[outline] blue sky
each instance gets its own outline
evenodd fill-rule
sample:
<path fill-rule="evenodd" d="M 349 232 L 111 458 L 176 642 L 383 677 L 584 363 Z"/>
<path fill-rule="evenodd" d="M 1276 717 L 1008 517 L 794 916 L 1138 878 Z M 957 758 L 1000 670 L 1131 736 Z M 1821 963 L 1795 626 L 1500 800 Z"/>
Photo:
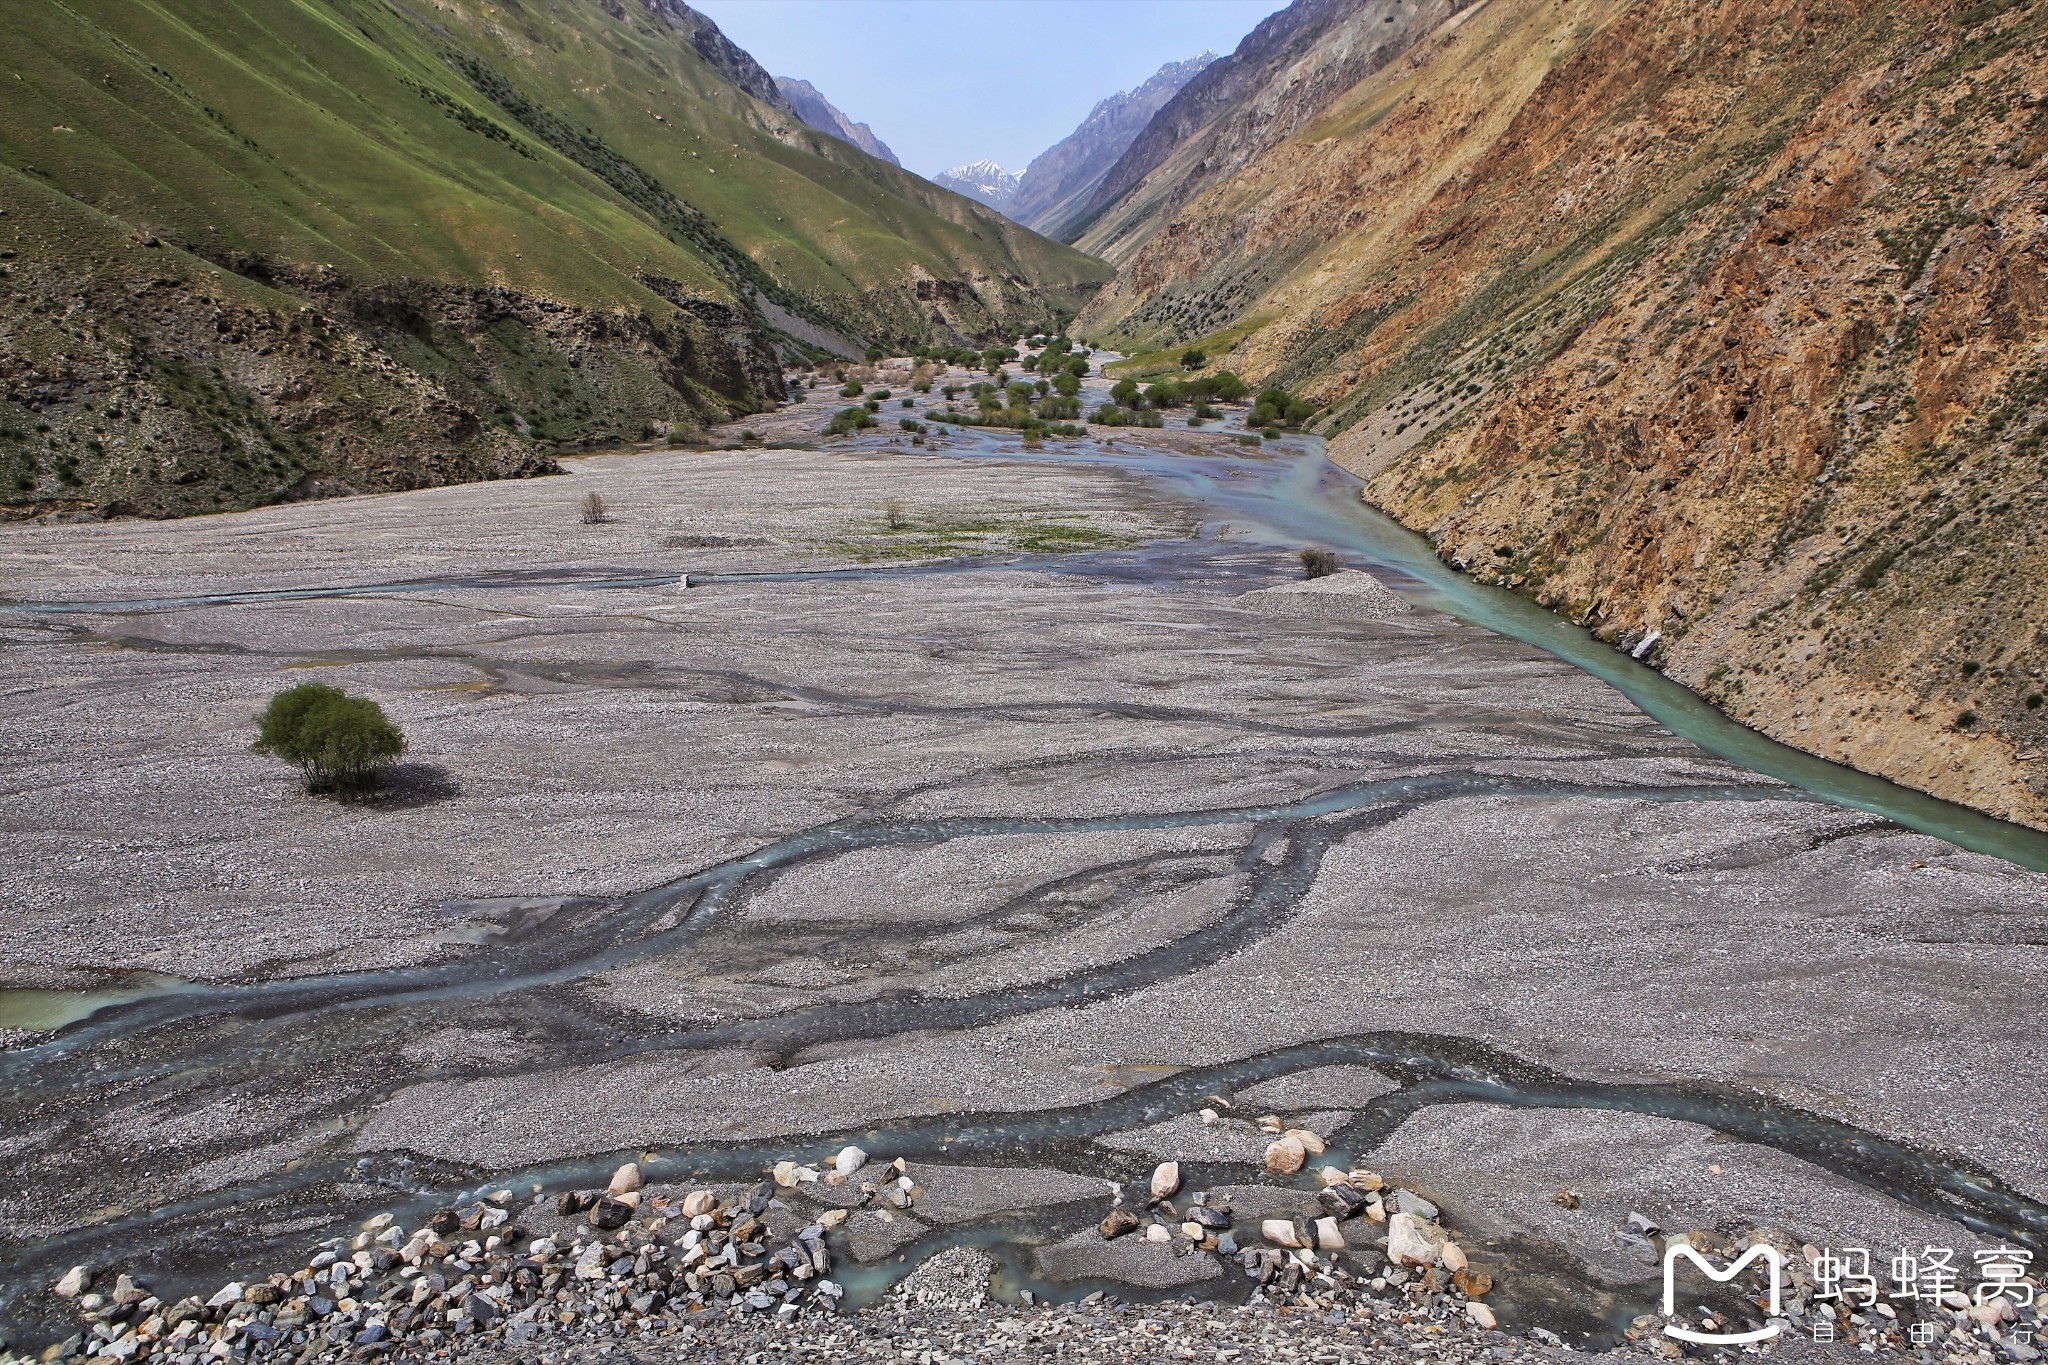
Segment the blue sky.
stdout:
<path fill-rule="evenodd" d="M 1209 50 L 1225 55 L 1266 15 L 1284 7 L 1288 0 L 691 0 L 774 74 L 808 79 L 850 118 L 868 123 L 908 168 L 926 176 L 986 156 L 1017 172 L 1035 155 L 1069 133 L 1102 97 L 1143 83 L 1159 66 Z"/>

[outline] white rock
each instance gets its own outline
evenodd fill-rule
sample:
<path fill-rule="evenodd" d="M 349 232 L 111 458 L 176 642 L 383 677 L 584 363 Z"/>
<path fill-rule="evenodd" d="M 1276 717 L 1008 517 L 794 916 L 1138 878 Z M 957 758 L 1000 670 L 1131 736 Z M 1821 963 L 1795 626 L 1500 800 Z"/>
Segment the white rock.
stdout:
<path fill-rule="evenodd" d="M 1425 1267 L 1436 1263 L 1440 1259 L 1443 1236 L 1441 1230 L 1412 1214 L 1402 1212 L 1393 1214 L 1388 1222 L 1387 1252 L 1389 1259 L 1398 1265 Z"/>
<path fill-rule="evenodd" d="M 1220 1116 L 1216 1110 L 1205 1108 L 1199 1112 L 1200 1121 L 1206 1126 L 1214 1126 L 1220 1122 Z"/>
<path fill-rule="evenodd" d="M 1454 1273 L 1469 1267 L 1469 1259 L 1464 1251 L 1454 1242 L 1447 1240 L 1443 1243 L 1440 1254 L 1444 1268 Z"/>
<path fill-rule="evenodd" d="M 1155 1222 L 1147 1225 L 1144 1235 L 1144 1241 L 1155 1243 L 1166 1243 L 1171 1241 L 1171 1232 L 1166 1226 Z"/>
<path fill-rule="evenodd" d="M 1279 1246 L 1293 1248 L 1302 1245 L 1291 1219 L 1267 1219 L 1261 1222 L 1261 1234 L 1267 1241 Z"/>
<path fill-rule="evenodd" d="M 1268 1171 L 1277 1174 L 1293 1174 L 1301 1170 L 1306 1160 L 1306 1151 L 1302 1143 L 1292 1135 L 1285 1135 L 1269 1145 L 1265 1153 L 1265 1166 Z"/>
<path fill-rule="evenodd" d="M 785 1160 L 776 1163 L 771 1174 L 776 1185 L 783 1188 L 792 1188 L 797 1184 L 796 1165 L 795 1161 Z"/>
<path fill-rule="evenodd" d="M 1315 1220 L 1316 1248 L 1327 1251 L 1342 1250 L 1347 1244 L 1337 1219 L 1333 1217 L 1325 1217 Z"/>
<path fill-rule="evenodd" d="M 384 1212 L 364 1221 L 361 1226 L 364 1231 L 375 1233 L 380 1232 L 389 1227 L 395 1222 L 395 1216 L 388 1212 Z"/>
<path fill-rule="evenodd" d="M 90 1269 L 82 1264 L 69 1269 L 55 1284 L 54 1291 L 57 1295 L 68 1298 L 75 1298 L 85 1291 L 90 1285 L 92 1277 Z"/>
<path fill-rule="evenodd" d="M 683 1216 L 692 1218 L 711 1213 L 716 1206 L 717 1201 L 714 1193 L 708 1190 L 692 1191 L 684 1197 L 679 1210 Z"/>
<path fill-rule="evenodd" d="M 633 1192 L 641 1189 L 644 1183 L 642 1175 L 637 1163 L 630 1162 L 621 1166 L 612 1174 L 607 1191 L 615 1195 Z"/>
<path fill-rule="evenodd" d="M 239 1282 L 230 1282 L 217 1291 L 205 1304 L 210 1308 L 225 1307 L 240 1302 L 244 1292 L 244 1285 Z"/>
<path fill-rule="evenodd" d="M 1332 1165 L 1326 1165 L 1319 1168 L 1317 1174 L 1320 1181 L 1325 1187 L 1348 1183 L 1348 1172 L 1342 1168 Z"/>
<path fill-rule="evenodd" d="M 1493 1330 L 1497 1325 L 1497 1319 L 1492 1309 L 1482 1302 L 1467 1302 L 1466 1312 L 1469 1319 L 1482 1330 Z"/>
<path fill-rule="evenodd" d="M 1180 1167 L 1178 1162 L 1169 1161 L 1159 1164 L 1152 1173 L 1149 1186 L 1152 1197 L 1156 1199 L 1164 1199 L 1176 1193 L 1180 1187 Z"/>
<path fill-rule="evenodd" d="M 842 1148 L 835 1157 L 832 1164 L 835 1172 L 843 1176 L 849 1176 L 857 1172 L 867 1161 L 867 1153 L 858 1146 L 849 1145 Z"/>
<path fill-rule="evenodd" d="M 1326 1149 L 1326 1145 L 1321 1137 L 1310 1130 L 1302 1129 L 1288 1129 L 1285 1136 L 1293 1139 L 1299 1143 L 1307 1155 L 1321 1155 Z"/>

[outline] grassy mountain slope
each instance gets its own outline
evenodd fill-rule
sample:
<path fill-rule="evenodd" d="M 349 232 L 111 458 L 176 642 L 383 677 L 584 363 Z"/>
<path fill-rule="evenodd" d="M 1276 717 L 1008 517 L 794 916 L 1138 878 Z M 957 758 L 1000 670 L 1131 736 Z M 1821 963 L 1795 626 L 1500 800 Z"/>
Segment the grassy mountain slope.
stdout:
<path fill-rule="evenodd" d="M 1370 498 L 1432 537 L 1451 561 L 1538 598 L 1648 658 L 1744 720 L 1797 745 L 2017 819 L 2048 825 L 2048 608 L 2035 588 L 2048 564 L 2048 311 L 2048 10 L 2000 0 L 1961 6 L 1733 0 L 1705 7 L 1668 0 L 1490 0 L 1440 25 L 1402 57 L 1330 100 L 1254 165 L 1186 187 L 1186 205 L 1154 226 L 1080 325 L 1135 348 L 1201 341 L 1247 375 L 1303 387 L 1321 404 L 1334 455 L 1367 477 Z"/>
<path fill-rule="evenodd" d="M 344 487 L 383 488 L 545 469 L 538 445 L 687 427 L 763 404 L 779 384 L 774 350 L 991 331 L 1084 298 L 1106 268 L 818 132 L 727 79 L 737 54 L 705 20 L 670 0 L 396 4 L 382 0 L 55 0 L 0 15 L 9 61 L 0 92 L 0 498 L 14 511 L 180 513 Z"/>

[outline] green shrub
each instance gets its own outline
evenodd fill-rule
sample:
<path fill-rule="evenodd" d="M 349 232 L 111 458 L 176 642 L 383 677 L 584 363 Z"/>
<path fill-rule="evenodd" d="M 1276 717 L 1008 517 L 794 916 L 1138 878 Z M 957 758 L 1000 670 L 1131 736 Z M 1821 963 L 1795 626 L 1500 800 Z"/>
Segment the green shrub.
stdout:
<path fill-rule="evenodd" d="M 275 694 L 259 719 L 259 735 L 251 749 L 297 765 L 302 770 L 308 791 L 330 793 L 347 800 L 371 788 L 384 770 L 407 750 L 405 738 L 374 700 L 319 683 L 304 683 Z"/>
<path fill-rule="evenodd" d="M 861 396 L 864 387 L 857 381 L 847 381 L 839 391 L 841 397 L 848 398 L 855 398 Z"/>
<path fill-rule="evenodd" d="M 1311 418 L 1316 412 L 1315 406 L 1277 386 L 1271 386 L 1261 392 L 1247 421 L 1249 425 L 1257 427 L 1275 426 L 1298 427 Z"/>
<path fill-rule="evenodd" d="M 869 410 L 863 406 L 851 406 L 842 409 L 832 417 L 825 427 L 826 435 L 843 435 L 862 428 L 872 427 L 876 424 Z"/>
<path fill-rule="evenodd" d="M 1204 351 L 1197 348 L 1190 348 L 1183 352 L 1180 358 L 1180 365 L 1186 369 L 1198 369 L 1206 363 L 1207 357 Z"/>
<path fill-rule="evenodd" d="M 1335 552 L 1325 548 L 1313 547 L 1300 550 L 1298 556 L 1304 578 L 1315 579 L 1332 575 L 1338 572 L 1341 566 L 1339 558 Z"/>

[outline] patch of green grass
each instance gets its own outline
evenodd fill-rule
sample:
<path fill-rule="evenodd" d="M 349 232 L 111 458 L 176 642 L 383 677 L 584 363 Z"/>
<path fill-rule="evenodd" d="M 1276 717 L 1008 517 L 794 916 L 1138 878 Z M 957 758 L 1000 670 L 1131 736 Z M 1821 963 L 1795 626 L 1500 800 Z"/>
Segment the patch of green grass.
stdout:
<path fill-rule="evenodd" d="M 901 508 L 893 526 L 889 513 L 856 519 L 839 535 L 818 542 L 821 549 L 865 563 L 914 561 L 1016 553 L 1063 553 L 1115 548 L 1135 543 L 1131 537 L 1089 523 L 1088 514 L 1052 508 L 1006 505 L 981 508 Z"/>

